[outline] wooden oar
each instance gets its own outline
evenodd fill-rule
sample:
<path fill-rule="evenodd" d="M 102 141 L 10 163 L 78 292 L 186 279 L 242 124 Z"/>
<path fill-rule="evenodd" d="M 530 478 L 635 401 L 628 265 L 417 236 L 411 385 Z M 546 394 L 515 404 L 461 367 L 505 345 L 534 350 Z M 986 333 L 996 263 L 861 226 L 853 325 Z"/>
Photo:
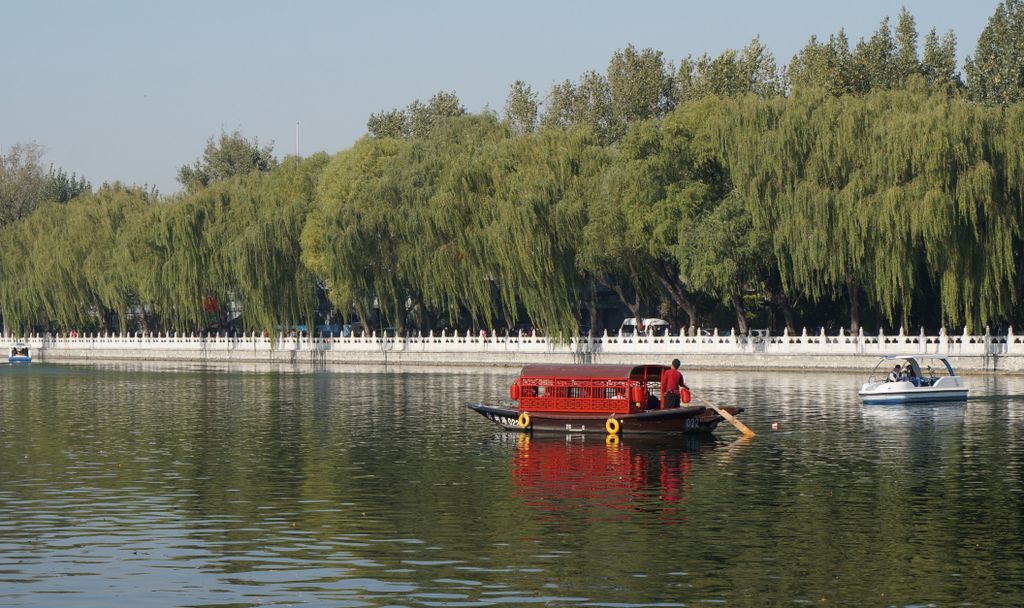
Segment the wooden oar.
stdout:
<path fill-rule="evenodd" d="M 694 393 L 691 388 L 691 393 L 703 402 L 709 407 L 714 410 L 747 437 L 754 437 L 756 434 L 744 424 L 731 414 L 698 394 Z"/>

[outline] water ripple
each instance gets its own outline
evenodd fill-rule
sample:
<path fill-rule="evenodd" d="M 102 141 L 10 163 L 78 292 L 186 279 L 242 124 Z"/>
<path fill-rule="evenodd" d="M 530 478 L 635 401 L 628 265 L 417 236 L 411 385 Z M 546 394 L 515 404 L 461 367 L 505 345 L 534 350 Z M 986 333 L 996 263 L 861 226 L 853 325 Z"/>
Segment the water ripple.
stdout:
<path fill-rule="evenodd" d="M 690 372 L 688 382 L 716 401 L 744 406 L 743 420 L 760 433 L 753 441 L 741 440 L 726 426 L 708 441 L 673 439 L 606 445 L 602 438 L 519 436 L 502 432 L 462 406 L 466 400 L 501 400 L 512 377 L 506 373 L 431 373 L 237 372 L 191 366 L 169 369 L 148 365 L 23 368 L 0 395 L 0 606 L 249 606 L 270 604 L 352 606 L 466 606 L 533 605 L 620 607 L 783 604 L 1019 606 L 1024 592 L 1024 379 L 971 377 L 978 399 L 955 406 L 867 407 L 856 401 L 857 375 Z"/>

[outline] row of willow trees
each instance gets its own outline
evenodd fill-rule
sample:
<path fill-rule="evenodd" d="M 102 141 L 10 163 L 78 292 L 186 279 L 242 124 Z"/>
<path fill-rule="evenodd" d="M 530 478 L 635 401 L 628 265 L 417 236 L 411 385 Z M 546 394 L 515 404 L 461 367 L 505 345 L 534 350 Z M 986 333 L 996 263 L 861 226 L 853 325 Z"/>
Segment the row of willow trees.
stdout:
<path fill-rule="evenodd" d="M 599 330 L 601 299 L 613 293 L 630 316 L 660 313 L 691 329 L 724 320 L 742 331 L 769 308 L 789 327 L 825 325 L 842 314 L 855 332 L 864 320 L 885 326 L 966 326 L 970 329 L 1022 321 L 1024 218 L 1024 105 L 1012 97 L 978 94 L 1008 88 L 998 77 L 979 90 L 971 70 L 1005 69 L 981 44 L 1006 22 L 1024 23 L 1020 0 L 1000 4 L 962 83 L 949 62 L 955 51 L 952 36 L 930 35 L 923 58 L 918 58 L 912 18 L 902 13 L 893 38 L 886 20 L 873 38 L 850 51 L 844 37 L 811 43 L 793 60 L 786 83 L 758 41 L 743 51 L 685 61 L 678 71 L 654 51 L 629 48 L 614 55 L 606 74 L 591 73 L 555 86 L 541 110 L 535 94 L 521 83 L 513 85 L 505 113 L 468 114 L 452 93 L 370 117 L 368 135 L 340 154 L 275 160 L 264 150 L 222 137 L 220 146 L 254 158 L 253 171 L 231 177 L 201 163 L 181 169 L 187 192 L 162 200 L 144 189 L 108 185 L 64 203 L 46 202 L 28 216 L 0 228 L 0 306 L 7 329 L 202 329 L 218 322 L 218 303 L 241 303 L 244 329 L 274 331 L 317 320 L 325 299 L 335 314 L 374 326 L 427 330 L 450 324 L 463 328 L 512 328 L 525 320 L 552 335 L 574 335 L 583 323 Z M 211 140 L 207 161 L 219 151 Z"/>

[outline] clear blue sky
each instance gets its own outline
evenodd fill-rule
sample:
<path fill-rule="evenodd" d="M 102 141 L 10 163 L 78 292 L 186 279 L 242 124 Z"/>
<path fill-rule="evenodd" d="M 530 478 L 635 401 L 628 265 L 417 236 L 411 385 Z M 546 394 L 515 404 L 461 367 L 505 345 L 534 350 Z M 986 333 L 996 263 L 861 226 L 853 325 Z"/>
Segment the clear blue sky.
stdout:
<path fill-rule="evenodd" d="M 274 143 L 278 157 L 295 152 L 295 123 L 300 122 L 300 154 L 342 151 L 364 134 L 368 114 L 426 99 L 438 90 L 454 90 L 469 110 L 502 109 L 509 84 L 522 78 L 543 96 L 554 82 L 576 77 L 589 68 L 604 71 L 612 52 L 629 44 L 661 50 L 671 60 L 743 46 L 758 35 L 783 66 L 813 33 L 823 38 L 845 27 L 851 42 L 871 34 L 886 14 L 894 19 L 903 5 L 914 15 L 921 38 L 933 27 L 956 32 L 960 59 L 971 53 L 998 1 L 775 0 L 656 1 L 410 1 L 368 0 L 360 3 L 317 1 L 92 1 L 0 0 L 4 92 L 0 97 L 0 152 L 17 142 L 36 141 L 47 148 L 45 161 L 85 176 L 96 186 L 106 180 L 155 185 L 164 193 L 177 192 L 176 169 L 198 158 L 207 138 L 224 129 Z"/>

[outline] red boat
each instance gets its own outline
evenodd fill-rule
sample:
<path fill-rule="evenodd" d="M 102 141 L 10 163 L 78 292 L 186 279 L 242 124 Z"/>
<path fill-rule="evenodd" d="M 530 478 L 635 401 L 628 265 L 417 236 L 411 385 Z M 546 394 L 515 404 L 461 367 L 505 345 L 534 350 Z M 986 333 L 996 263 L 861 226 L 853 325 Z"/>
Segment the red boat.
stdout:
<path fill-rule="evenodd" d="M 660 409 L 665 397 L 661 385 L 661 374 L 669 367 L 662 365 L 565 365 L 529 365 L 524 367 L 519 377 L 510 387 L 510 396 L 519 406 L 506 407 L 484 404 L 468 404 L 469 407 L 507 430 L 576 433 L 605 433 L 609 435 L 644 433 L 711 433 L 724 418 L 718 411 L 731 415 L 741 412 L 743 408 L 689 406 L 690 394 L 685 388 L 681 393 L 682 408 Z"/>

